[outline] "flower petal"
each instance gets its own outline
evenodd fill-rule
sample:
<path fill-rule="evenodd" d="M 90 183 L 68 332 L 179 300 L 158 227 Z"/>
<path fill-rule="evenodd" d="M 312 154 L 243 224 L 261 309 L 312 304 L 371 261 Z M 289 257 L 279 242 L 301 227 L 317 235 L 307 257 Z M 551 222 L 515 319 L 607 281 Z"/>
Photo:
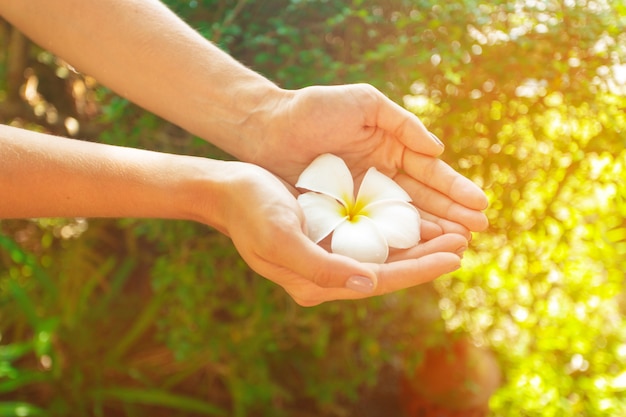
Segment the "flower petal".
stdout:
<path fill-rule="evenodd" d="M 354 186 L 352 176 L 348 168 L 342 159 L 332 154 L 322 154 L 315 159 L 301 174 L 295 186 L 317 192 L 333 197 L 347 207 L 354 201 Z"/>
<path fill-rule="evenodd" d="M 337 226 L 333 234 L 331 245 L 332 252 L 350 257 L 361 262 L 384 263 L 388 255 L 388 245 L 383 235 L 377 228 L 374 222 L 367 217 L 363 216 L 357 216 L 351 221 L 345 221 Z"/>
<path fill-rule="evenodd" d="M 385 237 L 389 247 L 403 249 L 412 247 L 418 244 L 420 240 L 420 216 L 418 210 L 411 204 L 405 201 L 391 200 L 386 200 L 373 203 L 365 207 L 363 211 L 376 225 L 378 229 Z"/>
<path fill-rule="evenodd" d="M 299 195 L 297 200 L 304 213 L 309 238 L 317 243 L 327 236 L 343 221 L 348 217 L 341 213 L 345 211 L 342 205 L 335 199 L 326 195 L 312 192 Z"/>
<path fill-rule="evenodd" d="M 392 200 L 411 201 L 411 198 L 405 190 L 392 179 L 379 172 L 376 168 L 372 167 L 366 172 L 360 187 L 357 198 L 357 204 L 367 204 L 375 201 L 386 200 Z"/>

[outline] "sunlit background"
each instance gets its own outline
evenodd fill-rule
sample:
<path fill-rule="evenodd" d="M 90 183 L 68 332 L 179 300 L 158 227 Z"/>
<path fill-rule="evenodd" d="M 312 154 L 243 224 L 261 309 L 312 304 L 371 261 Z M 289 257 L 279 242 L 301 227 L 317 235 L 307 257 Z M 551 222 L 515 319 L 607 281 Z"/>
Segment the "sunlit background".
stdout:
<path fill-rule="evenodd" d="M 368 81 L 414 112 L 446 143 L 445 160 L 488 192 L 490 230 L 475 235 L 460 270 L 425 286 L 366 301 L 332 303 L 309 309 L 298 308 L 281 289 L 249 271 L 227 238 L 204 226 L 180 221 L 49 219 L 0 221 L 0 415 L 101 416 L 484 416 L 626 416 L 626 292 L 626 4 L 621 0 L 455 1 L 353 0 L 189 1 L 167 0 L 167 4 L 194 27 L 237 58 L 287 88 Z M 162 151 L 228 158 L 215 148 L 118 97 L 87 75 L 29 41 L 5 22 L 0 33 L 0 118 L 3 123 L 72 137 Z"/>

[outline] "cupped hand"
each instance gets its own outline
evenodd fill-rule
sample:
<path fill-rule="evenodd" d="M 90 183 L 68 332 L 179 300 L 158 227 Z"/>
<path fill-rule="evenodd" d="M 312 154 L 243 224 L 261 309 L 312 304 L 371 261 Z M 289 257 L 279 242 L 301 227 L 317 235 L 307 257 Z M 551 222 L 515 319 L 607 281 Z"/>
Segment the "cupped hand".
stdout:
<path fill-rule="evenodd" d="M 230 237 L 243 258 L 253 270 L 284 288 L 299 305 L 310 306 L 333 300 L 362 298 L 387 293 L 427 282 L 460 267 L 460 256 L 467 246 L 467 241 L 463 236 L 451 233 L 436 237 L 411 249 L 393 253 L 388 263 L 382 264 L 361 263 L 344 256 L 330 253 L 310 240 L 305 233 L 304 216 L 294 196 L 295 190 L 267 171 L 255 165 L 238 162 L 230 162 L 229 182 L 220 199 L 221 213 L 218 228 Z"/>
<path fill-rule="evenodd" d="M 265 130 L 261 134 L 260 144 L 251 161 L 268 169 L 294 185 L 299 175 L 314 158 L 323 153 L 332 153 L 342 158 L 357 178 L 372 166 L 395 180 L 407 190 L 427 223 L 435 230 L 445 233 L 458 233 L 470 238 L 470 231 L 483 231 L 488 225 L 486 217 L 481 211 L 487 207 L 487 199 L 481 189 L 437 157 L 444 149 L 442 144 L 432 136 L 416 116 L 393 102 L 372 86 L 365 84 L 336 86 L 316 86 L 294 91 L 282 90 L 280 95 L 274 97 Z"/>

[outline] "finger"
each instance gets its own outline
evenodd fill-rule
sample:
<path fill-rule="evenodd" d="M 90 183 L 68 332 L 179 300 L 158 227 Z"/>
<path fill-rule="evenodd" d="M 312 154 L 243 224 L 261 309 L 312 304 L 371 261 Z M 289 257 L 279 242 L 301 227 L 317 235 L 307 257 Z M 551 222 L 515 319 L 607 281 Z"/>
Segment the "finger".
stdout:
<path fill-rule="evenodd" d="M 378 277 L 378 284 L 374 292 L 367 294 L 343 288 L 299 287 L 295 294 L 287 290 L 295 301 L 304 306 L 316 305 L 327 301 L 360 299 L 392 292 L 416 286 L 433 280 L 445 274 L 457 270 L 460 266 L 460 258 L 455 254 L 444 252 L 438 252 L 415 259 L 402 260 L 385 264 L 368 264 Z M 317 302 L 310 303 L 311 299 Z M 301 298 L 304 293 L 306 298 Z"/>
<path fill-rule="evenodd" d="M 378 127 L 394 135 L 401 142 L 410 149 L 415 152 L 433 156 L 438 156 L 444 151 L 444 145 L 436 137 L 432 136 L 417 116 L 396 103 L 377 90 L 377 109 L 375 123 L 374 127 Z"/>
<path fill-rule="evenodd" d="M 408 288 L 434 280 L 444 274 L 452 272 L 456 270 L 460 267 L 460 259 L 456 254 L 445 252 L 438 252 L 414 259 L 403 260 L 379 265 L 377 273 L 378 279 L 378 285 L 376 290 L 376 294 L 384 294 Z"/>
<path fill-rule="evenodd" d="M 486 195 L 479 187 L 470 180 L 457 172 L 442 160 L 414 152 L 406 151 L 403 157 L 403 170 L 411 177 L 422 183 L 427 185 L 460 204 L 471 209 L 478 210 L 483 210 L 487 208 L 488 202 Z"/>
<path fill-rule="evenodd" d="M 488 222 L 485 214 L 480 211 L 469 208 L 453 200 L 447 196 L 424 184 L 404 174 L 400 174 L 393 179 L 408 192 L 412 199 L 414 204 L 420 209 L 435 215 L 442 219 L 446 219 L 464 226 L 470 230 L 477 231 L 485 230 L 488 226 Z M 444 226 L 444 223 L 438 222 L 439 226 Z"/>
<path fill-rule="evenodd" d="M 290 228 L 281 233 L 277 232 L 273 248 L 265 248 L 263 254 L 258 253 L 265 266 L 265 271 L 256 271 L 262 274 L 271 274 L 277 278 L 269 278 L 282 285 L 279 280 L 286 277 L 292 279 L 296 277 L 302 277 L 319 287 L 328 288 L 343 288 L 350 287 L 354 289 L 370 292 L 375 289 L 377 281 L 376 276 L 367 265 L 347 257 L 330 253 L 314 243 L 302 232 L 293 232 Z M 354 277 L 360 278 L 364 287 L 355 289 Z M 369 289 L 367 285 L 367 280 L 369 280 Z"/>
<path fill-rule="evenodd" d="M 457 234 L 464 236 L 466 240 L 471 240 L 471 234 L 470 230 L 466 227 L 456 222 L 441 218 L 430 213 L 420 210 L 420 215 L 424 223 L 429 222 L 436 225 L 442 230 L 442 234 L 446 234 L 450 233 Z"/>
<path fill-rule="evenodd" d="M 408 259 L 414 259 L 439 252 L 445 252 L 454 253 L 461 258 L 468 246 L 468 241 L 464 236 L 457 234 L 450 233 L 450 234 L 441 235 L 429 241 L 417 245 L 411 248 L 403 250 L 396 250 L 390 253 L 387 262 L 391 262 Z"/>
<path fill-rule="evenodd" d="M 420 231 L 421 241 L 427 241 L 432 239 L 443 234 L 444 232 L 443 228 L 436 222 L 428 220 L 421 216 Z"/>

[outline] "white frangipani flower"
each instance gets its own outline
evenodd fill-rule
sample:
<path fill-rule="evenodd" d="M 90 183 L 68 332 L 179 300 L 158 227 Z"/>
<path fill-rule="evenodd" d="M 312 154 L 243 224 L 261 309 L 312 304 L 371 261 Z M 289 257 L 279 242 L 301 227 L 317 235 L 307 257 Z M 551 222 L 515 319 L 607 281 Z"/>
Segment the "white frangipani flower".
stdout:
<path fill-rule="evenodd" d="M 333 154 L 323 154 L 316 158 L 302 173 L 295 186 L 311 191 L 300 195 L 298 201 L 304 213 L 308 229 L 308 235 L 316 244 L 332 233 L 331 251 L 364 262 L 384 263 L 388 256 L 390 247 L 404 249 L 417 245 L 420 239 L 420 216 L 416 208 L 410 203 L 411 198 L 397 183 L 372 167 L 366 172 L 355 199 L 354 185 L 352 175 L 343 160 Z"/>

